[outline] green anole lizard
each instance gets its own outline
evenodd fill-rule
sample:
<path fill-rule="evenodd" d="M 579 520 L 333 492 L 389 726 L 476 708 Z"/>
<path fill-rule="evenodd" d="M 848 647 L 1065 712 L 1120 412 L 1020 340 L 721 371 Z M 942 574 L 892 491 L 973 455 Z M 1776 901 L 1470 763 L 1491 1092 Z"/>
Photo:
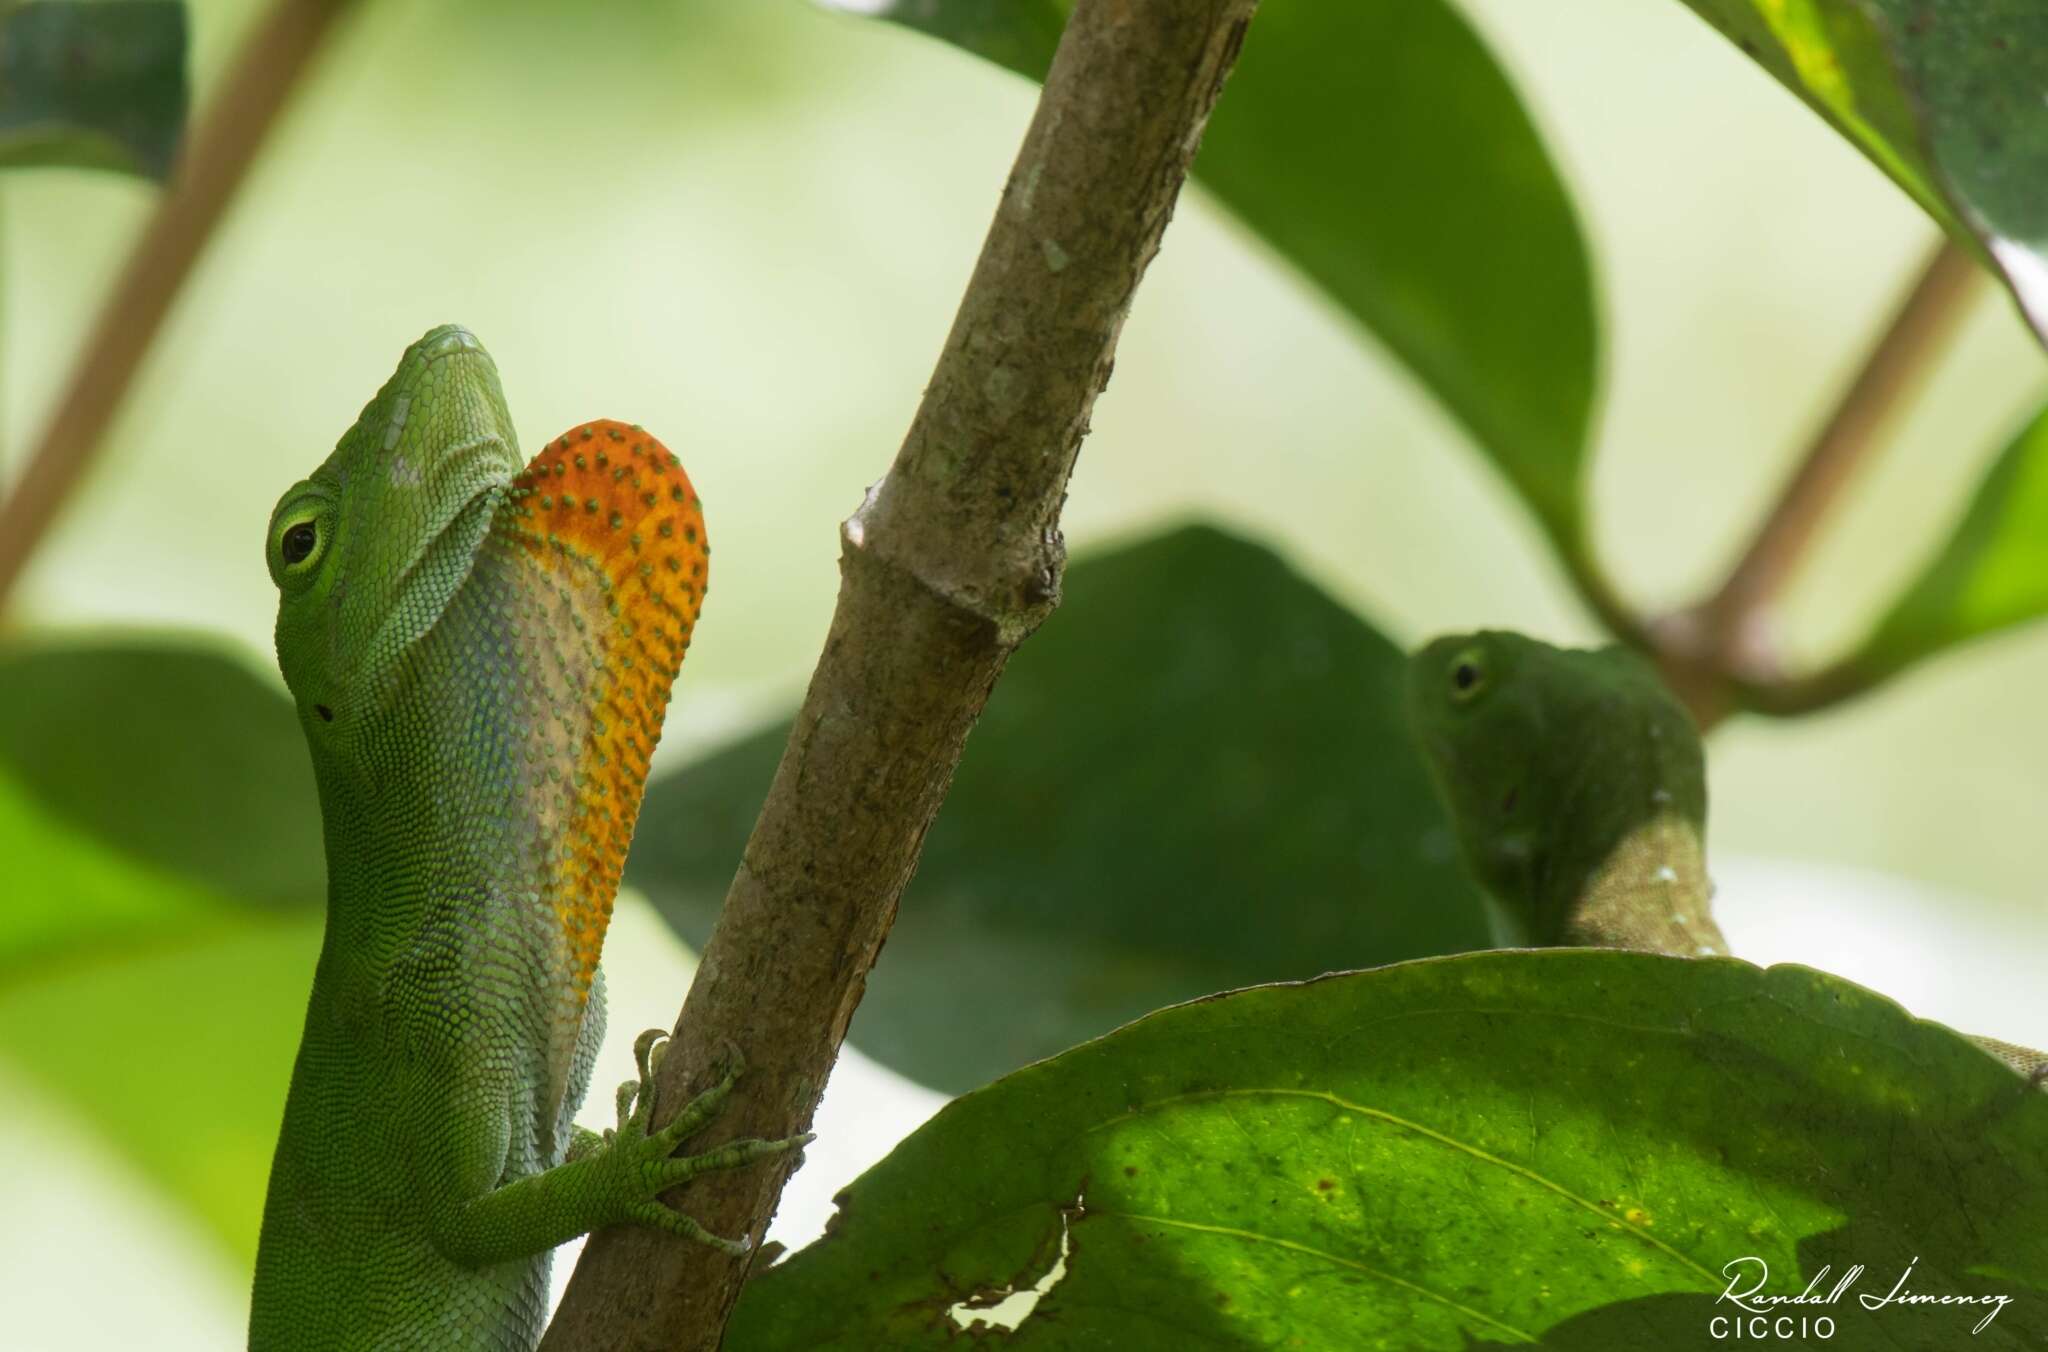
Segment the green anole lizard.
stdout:
<path fill-rule="evenodd" d="M 267 564 L 280 593 L 276 650 L 311 752 L 321 803 L 329 880 L 326 928 L 270 1180 L 256 1266 L 249 1339 L 251 1349 L 532 1349 L 544 1323 L 551 1248 L 596 1228 L 635 1221 L 744 1253 L 657 1198 L 700 1172 L 741 1166 L 804 1142 L 742 1140 L 693 1157 L 673 1153 L 715 1115 L 739 1068 L 659 1130 L 650 1129 L 652 1032 L 636 1044 L 639 1078 L 619 1087 L 617 1128 L 600 1136 L 573 1125 L 603 1029 L 599 952 L 669 694 L 701 606 L 708 558 L 699 501 L 678 460 L 640 428 L 601 420 L 548 443 L 524 468 L 492 358 L 466 330 L 442 326 L 417 341 L 326 462 L 281 498 L 267 531 Z"/>
<path fill-rule="evenodd" d="M 1687 957 L 1726 954 L 1728 947 L 1710 912 L 1712 889 L 1705 863 L 1706 792 L 1702 741 L 1690 717 L 1646 660 L 1623 647 L 1569 651 L 1511 632 L 1490 631 L 1439 638 L 1412 655 L 1408 676 L 1410 718 L 1468 866 L 1488 900 L 1496 943 L 1502 946 L 1587 946 L 1629 948 Z M 2048 1056 L 1994 1038 L 1971 1039 L 2037 1083 L 2048 1070 Z"/>

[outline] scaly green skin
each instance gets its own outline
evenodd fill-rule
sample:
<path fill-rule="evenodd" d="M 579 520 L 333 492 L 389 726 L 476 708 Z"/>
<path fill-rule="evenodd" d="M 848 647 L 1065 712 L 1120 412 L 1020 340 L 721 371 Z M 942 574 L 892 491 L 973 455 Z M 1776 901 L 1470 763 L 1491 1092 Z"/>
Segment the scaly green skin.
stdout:
<path fill-rule="evenodd" d="M 1469 867 L 1491 900 L 1497 942 L 1506 946 L 1577 945 L 1623 947 L 1686 955 L 1727 952 L 1711 916 L 1703 847 L 1706 800 L 1703 755 L 1697 729 L 1646 661 L 1626 649 L 1564 650 L 1509 632 L 1484 632 L 1437 639 L 1410 658 L 1410 714 Z"/>
<path fill-rule="evenodd" d="M 551 1247 L 598 1227 L 640 1221 L 720 1244 L 655 1196 L 703 1170 L 734 1167 L 799 1142 L 741 1142 L 693 1159 L 672 1152 L 712 1115 L 732 1079 L 651 1135 L 646 1075 L 653 1038 L 641 1039 L 641 1081 L 621 1087 L 619 1128 L 600 1137 L 572 1126 L 602 1030 L 602 991 L 593 969 L 645 767 L 702 588 L 701 520 L 685 477 L 656 442 L 624 444 L 618 424 L 596 424 L 619 459 L 620 502 L 645 482 L 650 514 L 662 488 L 661 541 L 690 551 L 658 555 L 636 529 L 630 548 L 665 566 L 618 574 L 642 588 L 628 611 L 601 565 L 627 559 L 622 518 L 562 492 L 559 532 L 536 483 L 585 464 L 583 442 L 549 447 L 526 477 L 492 360 L 467 332 L 446 326 L 421 338 L 322 467 L 282 497 L 266 548 L 281 595 L 276 645 L 317 772 L 329 874 L 327 924 L 271 1177 L 256 1268 L 250 1328 L 251 1349 L 531 1349 L 544 1322 Z M 618 635 L 632 635 L 642 662 L 622 658 Z"/>
<path fill-rule="evenodd" d="M 1604 946 L 1697 957 L 1725 953 L 1726 945 L 1708 910 L 1713 890 L 1703 862 L 1706 803 L 1703 748 L 1695 725 L 1647 662 L 1628 649 L 1563 650 L 1511 632 L 1483 632 L 1436 639 L 1409 659 L 1409 701 L 1412 721 L 1468 864 L 1492 903 L 1498 944 Z M 2048 1083 L 2048 1055 L 1994 1038 L 1970 1039 L 2037 1085 Z"/>

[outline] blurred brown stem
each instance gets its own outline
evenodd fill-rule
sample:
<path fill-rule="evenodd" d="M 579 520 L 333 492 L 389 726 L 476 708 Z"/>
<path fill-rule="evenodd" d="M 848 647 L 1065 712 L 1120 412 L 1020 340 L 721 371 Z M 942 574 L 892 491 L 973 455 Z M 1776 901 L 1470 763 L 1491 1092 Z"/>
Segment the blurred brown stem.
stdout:
<path fill-rule="evenodd" d="M 1715 595 L 1663 629 L 1671 661 L 1708 666 L 1714 676 L 1755 684 L 1773 683 L 1779 676 L 1765 629 L 1769 610 L 1812 543 L 1818 525 L 1878 442 L 1878 435 L 1956 332 L 1978 270 L 1969 254 L 1944 235 L 1748 545 Z M 1726 710 L 1709 709 L 1703 723 Z"/>
<path fill-rule="evenodd" d="M 715 1079 L 727 1045 L 744 1050 L 748 1071 L 725 1115 L 690 1146 L 710 1149 L 735 1136 L 790 1137 L 809 1126 L 854 1010 L 972 726 L 1009 657 L 1056 605 L 1065 555 L 1058 523 L 1069 477 L 1135 290 L 1161 239 L 1213 103 L 1235 59 L 1256 0 L 1082 0 L 1075 6 L 948 338 L 897 459 L 842 530 L 841 589 L 827 643 L 657 1076 L 657 1122 Z M 594 1234 L 542 1345 L 551 1352 L 705 1352 L 716 1347 L 750 1265 L 646 1227 Z M 794 1161 L 784 1158 L 696 1180 L 672 1200 L 715 1233 L 761 1235 Z"/>
<path fill-rule="evenodd" d="M 186 145 L 170 183 L 108 298 L 13 492 L 0 505 L 0 607 L 81 478 L 173 302 L 334 19 L 349 0 L 276 0 L 255 26 Z"/>

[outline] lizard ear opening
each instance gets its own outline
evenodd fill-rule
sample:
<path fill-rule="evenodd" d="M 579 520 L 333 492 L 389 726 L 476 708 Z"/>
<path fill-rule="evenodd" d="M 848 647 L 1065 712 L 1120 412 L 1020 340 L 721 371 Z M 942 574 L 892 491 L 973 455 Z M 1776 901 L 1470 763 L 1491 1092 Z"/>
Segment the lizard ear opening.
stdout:
<path fill-rule="evenodd" d="M 1484 650 L 1475 646 L 1460 651 L 1449 664 L 1448 673 L 1451 698 L 1456 703 L 1469 703 L 1485 691 L 1489 683 Z"/>

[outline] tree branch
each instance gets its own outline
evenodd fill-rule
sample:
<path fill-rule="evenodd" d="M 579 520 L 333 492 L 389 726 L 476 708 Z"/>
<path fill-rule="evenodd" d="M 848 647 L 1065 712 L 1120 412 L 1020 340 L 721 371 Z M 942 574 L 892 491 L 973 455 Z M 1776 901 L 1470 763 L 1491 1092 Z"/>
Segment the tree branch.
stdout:
<path fill-rule="evenodd" d="M 1877 443 L 1877 435 L 1956 331 L 1978 271 L 1970 254 L 1943 236 L 1911 288 L 1738 561 L 1713 597 L 1659 625 L 1658 646 L 1670 665 L 1708 667 L 1700 688 L 1717 687 L 1720 693 L 1702 724 L 1725 712 L 1729 695 L 1777 683 L 1780 675 L 1767 633 L 1768 610 L 1811 544 L 1820 522 Z"/>
<path fill-rule="evenodd" d="M 1257 0 L 1080 0 L 1068 25 L 944 350 L 896 462 L 842 529 L 841 591 L 826 646 L 659 1072 L 657 1121 L 711 1082 L 728 1043 L 744 1049 L 749 1068 L 733 1107 L 693 1149 L 738 1136 L 783 1137 L 806 1129 L 964 743 L 1008 657 L 1056 605 L 1065 556 L 1058 521 L 1068 478 L 1137 284 L 1157 245 Z M 542 1346 L 553 1352 L 715 1348 L 748 1266 L 701 1247 L 637 1227 L 594 1235 Z M 715 1232 L 760 1235 L 772 1214 L 791 1161 L 698 1179 L 674 1199 Z"/>
<path fill-rule="evenodd" d="M 163 320 L 330 25 L 348 0 L 277 0 L 255 26 L 181 157 L 173 179 L 130 257 L 13 492 L 0 505 L 0 606 L 84 472 Z"/>

